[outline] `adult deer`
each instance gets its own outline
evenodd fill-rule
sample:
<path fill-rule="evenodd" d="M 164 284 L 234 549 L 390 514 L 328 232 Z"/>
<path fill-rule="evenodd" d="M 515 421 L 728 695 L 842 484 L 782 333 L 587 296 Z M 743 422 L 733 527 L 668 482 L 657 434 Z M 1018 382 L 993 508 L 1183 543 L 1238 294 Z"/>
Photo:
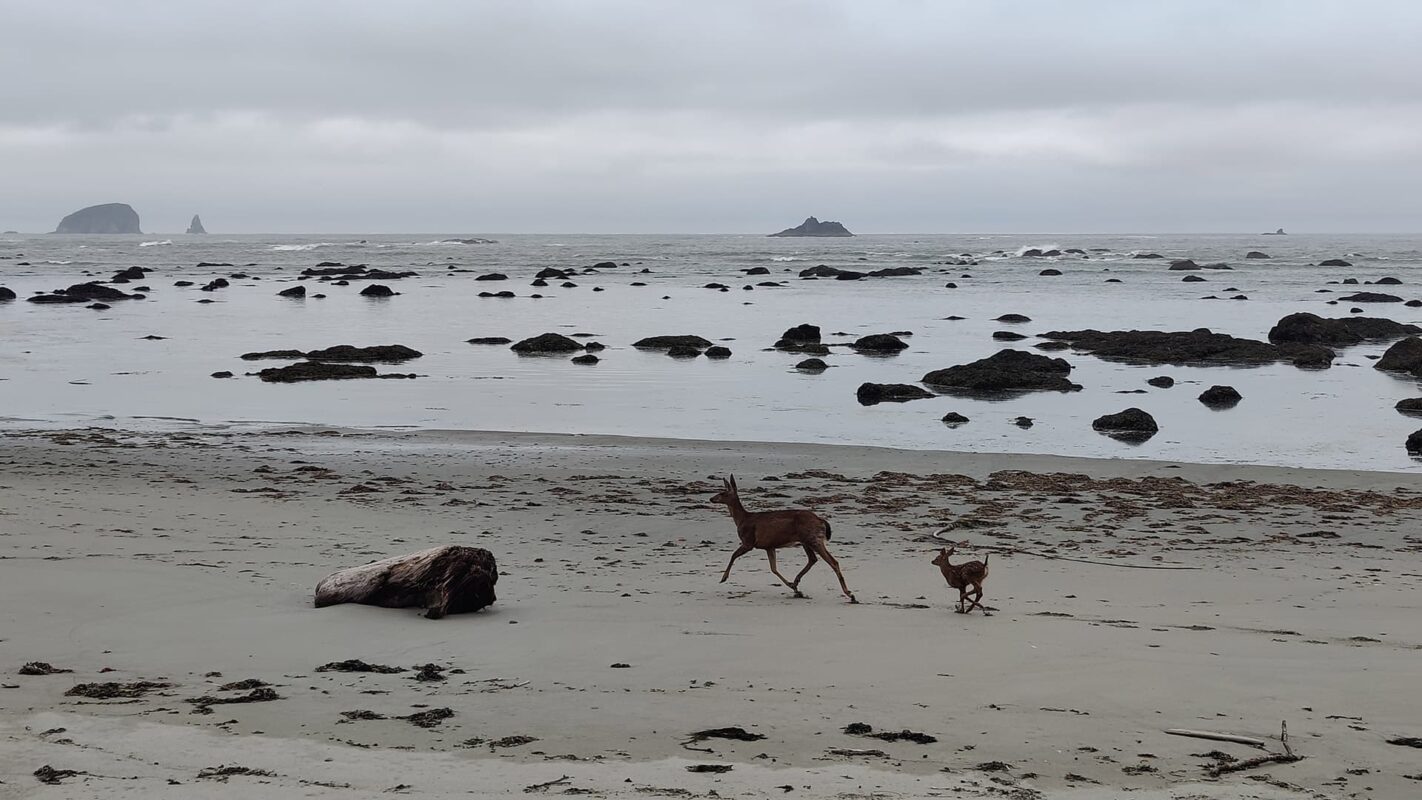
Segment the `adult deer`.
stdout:
<path fill-rule="evenodd" d="M 793 591 L 796 597 L 805 597 L 798 588 L 801 579 L 821 558 L 826 561 L 835 573 L 845 596 L 854 604 L 857 600 L 846 584 L 837 561 L 829 552 L 825 544 L 831 535 L 831 527 L 825 519 L 808 510 L 781 510 L 757 512 L 747 511 L 740 500 L 734 476 L 723 480 L 723 490 L 711 498 L 711 502 L 726 505 L 736 525 L 740 543 L 725 569 L 720 582 L 726 582 L 736 559 L 753 549 L 766 550 L 771 572 Z M 776 549 L 801 546 L 808 556 L 808 563 L 796 576 L 793 581 L 787 579 L 777 570 Z"/>

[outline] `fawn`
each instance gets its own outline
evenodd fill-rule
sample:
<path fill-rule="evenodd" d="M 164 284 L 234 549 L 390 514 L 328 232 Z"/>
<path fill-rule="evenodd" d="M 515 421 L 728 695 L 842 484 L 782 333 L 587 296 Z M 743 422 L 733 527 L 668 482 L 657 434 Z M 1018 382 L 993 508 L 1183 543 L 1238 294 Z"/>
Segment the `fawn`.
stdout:
<path fill-rule="evenodd" d="M 831 527 L 825 519 L 808 510 L 781 510 L 757 512 L 747 511 L 740 501 L 734 476 L 723 480 L 723 489 L 711 498 L 711 502 L 726 505 L 736 525 L 740 543 L 723 572 L 720 583 L 728 581 L 731 568 L 737 558 L 753 549 L 766 550 L 771 572 L 793 591 L 795 597 L 805 597 L 798 588 L 801 579 L 821 558 L 827 562 L 837 576 L 844 595 L 854 604 L 857 600 L 847 587 L 838 563 L 828 550 L 825 543 L 831 537 Z M 793 546 L 802 546 L 808 557 L 808 563 L 796 576 L 793 581 L 787 579 L 777 570 L 776 549 Z"/>
<path fill-rule="evenodd" d="M 951 548 L 942 548 L 932 563 L 939 567 L 950 588 L 959 589 L 960 597 L 956 610 L 957 613 L 970 613 L 974 607 L 981 609 L 985 615 L 992 615 L 980 603 L 983 593 L 982 585 L 989 573 L 988 563 L 989 555 L 982 561 L 974 560 L 955 565 L 950 562 L 950 557 L 956 550 L 956 546 Z M 969 594 L 973 595 L 972 603 L 965 608 Z"/>

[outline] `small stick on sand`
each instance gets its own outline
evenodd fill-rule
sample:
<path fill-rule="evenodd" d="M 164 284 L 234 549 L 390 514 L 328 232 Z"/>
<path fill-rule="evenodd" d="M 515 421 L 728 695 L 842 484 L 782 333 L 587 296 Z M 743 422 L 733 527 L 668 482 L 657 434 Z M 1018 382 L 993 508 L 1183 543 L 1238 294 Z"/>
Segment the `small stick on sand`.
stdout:
<path fill-rule="evenodd" d="M 1285 764 L 1300 761 L 1303 757 L 1295 754 L 1288 741 L 1287 724 L 1285 720 L 1281 725 L 1280 740 L 1284 753 L 1272 753 L 1241 761 L 1225 764 L 1218 764 L 1208 769 L 1207 774 L 1211 777 L 1219 777 L 1223 775 L 1247 770 L 1268 764 L 1277 763 Z M 1260 741 L 1262 747 L 1262 740 L 1252 740 L 1248 737 L 1233 737 L 1232 735 L 1175 729 L 1166 732 L 1181 735 L 1190 735 L 1196 737 L 1249 744 L 1253 741 Z"/>
<path fill-rule="evenodd" d="M 535 784 L 528 786 L 522 790 L 526 793 L 534 793 L 546 791 L 548 788 L 569 783 L 571 779 L 570 776 L 564 775 L 561 778 L 543 783 Z"/>

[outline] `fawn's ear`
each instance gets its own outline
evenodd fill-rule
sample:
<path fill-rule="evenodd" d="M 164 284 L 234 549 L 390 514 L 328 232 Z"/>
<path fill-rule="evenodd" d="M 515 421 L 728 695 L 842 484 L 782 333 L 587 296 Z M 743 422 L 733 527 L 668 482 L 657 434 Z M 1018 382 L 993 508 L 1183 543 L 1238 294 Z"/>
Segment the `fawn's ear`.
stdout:
<path fill-rule="evenodd" d="M 738 488 L 733 473 L 730 477 L 730 487 L 733 492 L 738 492 Z"/>

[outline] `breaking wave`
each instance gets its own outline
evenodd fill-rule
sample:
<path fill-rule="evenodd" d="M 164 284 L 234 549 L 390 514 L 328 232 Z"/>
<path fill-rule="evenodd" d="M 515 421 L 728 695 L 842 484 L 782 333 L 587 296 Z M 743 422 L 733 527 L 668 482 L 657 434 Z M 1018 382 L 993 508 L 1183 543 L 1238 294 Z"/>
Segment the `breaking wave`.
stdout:
<path fill-rule="evenodd" d="M 153 241 L 141 242 L 138 246 L 143 247 L 169 245 L 173 244 L 172 240 L 164 240 L 160 241 Z"/>

